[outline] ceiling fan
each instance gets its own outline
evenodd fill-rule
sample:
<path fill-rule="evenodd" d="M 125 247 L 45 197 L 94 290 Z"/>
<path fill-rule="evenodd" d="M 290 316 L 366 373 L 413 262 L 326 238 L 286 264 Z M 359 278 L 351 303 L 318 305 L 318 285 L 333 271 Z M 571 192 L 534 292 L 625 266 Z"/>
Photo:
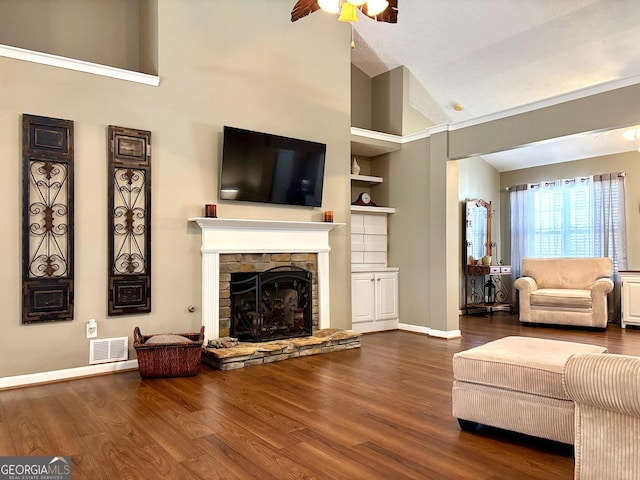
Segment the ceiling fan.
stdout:
<path fill-rule="evenodd" d="M 362 11 L 363 13 L 379 22 L 397 23 L 398 11 L 398 0 L 302 0 L 298 0 L 291 11 L 291 22 L 294 22 L 322 8 L 322 9 L 331 13 L 340 13 L 340 21 L 357 22 L 356 8 Z"/>

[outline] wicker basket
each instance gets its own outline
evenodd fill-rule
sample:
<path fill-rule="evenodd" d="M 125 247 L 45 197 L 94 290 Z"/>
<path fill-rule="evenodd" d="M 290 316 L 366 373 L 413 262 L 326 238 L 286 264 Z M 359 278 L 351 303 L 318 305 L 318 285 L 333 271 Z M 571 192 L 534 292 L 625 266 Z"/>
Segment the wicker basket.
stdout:
<path fill-rule="evenodd" d="M 204 326 L 202 326 L 199 333 L 186 333 L 176 334 L 187 338 L 193 342 L 165 343 L 145 344 L 153 335 L 142 335 L 138 326 L 134 330 L 134 347 L 137 354 L 140 376 L 143 378 L 189 376 L 197 375 L 200 367 L 202 346 L 204 339 Z"/>

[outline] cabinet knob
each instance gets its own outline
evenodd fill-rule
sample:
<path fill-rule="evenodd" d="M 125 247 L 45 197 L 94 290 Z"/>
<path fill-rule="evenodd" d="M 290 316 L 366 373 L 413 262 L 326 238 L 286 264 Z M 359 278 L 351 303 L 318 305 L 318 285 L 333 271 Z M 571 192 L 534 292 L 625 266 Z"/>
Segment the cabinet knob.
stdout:
<path fill-rule="evenodd" d="M 377 280 L 379 283 L 381 279 L 379 278 L 377 278 Z"/>
<path fill-rule="evenodd" d="M 373 281 L 376 279 L 372 278 L 370 280 L 371 282 L 375 282 Z"/>

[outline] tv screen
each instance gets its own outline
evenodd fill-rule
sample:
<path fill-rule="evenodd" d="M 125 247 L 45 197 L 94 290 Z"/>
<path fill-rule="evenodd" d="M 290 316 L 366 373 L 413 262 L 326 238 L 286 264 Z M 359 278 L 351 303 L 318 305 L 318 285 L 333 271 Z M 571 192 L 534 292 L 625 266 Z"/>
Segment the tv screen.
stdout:
<path fill-rule="evenodd" d="M 306 206 L 321 206 L 326 148 L 325 144 L 225 126 L 223 136 L 223 145 L 220 180 L 220 199 Z"/>

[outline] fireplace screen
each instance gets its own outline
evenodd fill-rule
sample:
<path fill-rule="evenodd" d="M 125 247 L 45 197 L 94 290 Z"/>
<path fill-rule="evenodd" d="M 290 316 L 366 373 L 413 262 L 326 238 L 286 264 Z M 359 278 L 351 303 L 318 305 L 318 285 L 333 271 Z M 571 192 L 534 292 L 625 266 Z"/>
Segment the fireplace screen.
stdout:
<path fill-rule="evenodd" d="M 242 341 L 259 342 L 312 335 L 312 272 L 292 266 L 278 267 L 262 272 L 239 272 L 231 274 L 231 317 L 230 334 Z"/>

